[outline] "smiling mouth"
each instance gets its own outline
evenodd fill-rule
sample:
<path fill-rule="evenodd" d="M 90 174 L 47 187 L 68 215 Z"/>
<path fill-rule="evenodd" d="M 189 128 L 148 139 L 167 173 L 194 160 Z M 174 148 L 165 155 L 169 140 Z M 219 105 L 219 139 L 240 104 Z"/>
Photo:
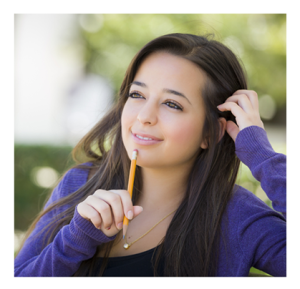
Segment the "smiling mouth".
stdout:
<path fill-rule="evenodd" d="M 135 134 L 136 137 L 143 140 L 154 140 L 154 139 L 140 136 L 137 134 Z"/>
<path fill-rule="evenodd" d="M 134 133 L 132 133 L 132 137 L 133 137 L 135 143 L 142 145 L 151 145 L 156 144 L 161 142 L 163 140 L 155 139 L 157 138 L 144 137 Z"/>

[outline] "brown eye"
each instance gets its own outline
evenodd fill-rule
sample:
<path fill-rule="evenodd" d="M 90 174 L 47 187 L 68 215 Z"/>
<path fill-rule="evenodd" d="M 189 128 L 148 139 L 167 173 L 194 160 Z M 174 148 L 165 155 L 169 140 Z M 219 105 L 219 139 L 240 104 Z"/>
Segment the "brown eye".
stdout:
<path fill-rule="evenodd" d="M 132 98 L 139 98 L 142 96 L 140 94 L 136 92 L 133 92 L 128 95 L 128 96 Z"/>
<path fill-rule="evenodd" d="M 179 110 L 183 110 L 181 106 L 180 106 L 176 103 L 171 101 L 167 101 L 169 102 L 166 102 L 166 104 L 170 104 L 168 106 L 173 109 Z"/>

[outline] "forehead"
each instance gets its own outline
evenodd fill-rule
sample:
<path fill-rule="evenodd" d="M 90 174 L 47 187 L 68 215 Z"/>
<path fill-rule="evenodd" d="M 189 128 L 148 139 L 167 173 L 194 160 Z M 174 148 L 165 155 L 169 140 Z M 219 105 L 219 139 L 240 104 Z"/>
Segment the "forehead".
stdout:
<path fill-rule="evenodd" d="M 150 54 L 141 64 L 134 78 L 134 81 L 139 81 L 145 83 L 149 89 L 159 91 L 166 88 L 182 92 L 189 98 L 192 103 L 197 104 L 202 99 L 201 95 L 207 79 L 205 74 L 201 69 L 201 68 L 191 61 L 179 56 L 174 55 L 161 51 Z"/>
<path fill-rule="evenodd" d="M 165 71 L 173 72 L 174 75 L 187 73 L 190 74 L 195 74 L 203 78 L 205 75 L 201 68 L 191 61 L 182 57 L 166 52 L 162 51 L 158 51 L 151 54 L 146 57 L 142 62 L 137 72 L 137 73 L 146 72 L 143 70 L 148 69 L 159 70 L 163 69 Z"/>

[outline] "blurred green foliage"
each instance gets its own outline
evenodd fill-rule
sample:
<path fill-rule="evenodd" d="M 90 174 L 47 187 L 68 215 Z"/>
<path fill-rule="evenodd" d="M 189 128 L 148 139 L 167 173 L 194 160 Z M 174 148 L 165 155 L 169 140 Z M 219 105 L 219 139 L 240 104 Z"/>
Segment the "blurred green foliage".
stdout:
<path fill-rule="evenodd" d="M 267 94 L 273 98 L 277 107 L 277 114 L 271 121 L 285 125 L 286 87 L 286 14 L 281 14 L 83 14 L 78 16 L 78 21 L 82 43 L 81 50 L 86 66 L 86 71 L 98 74 L 109 80 L 116 94 L 123 79 L 126 70 L 131 60 L 141 47 L 154 38 L 168 33 L 188 33 L 201 35 L 211 33 L 215 34 L 215 39 L 227 45 L 238 57 L 243 63 L 248 76 L 249 88 L 256 91 L 259 96 Z"/>
<path fill-rule="evenodd" d="M 272 276 L 264 272 L 253 267 L 252 268 L 251 266 L 250 271 L 249 277 L 272 277 Z"/>
<path fill-rule="evenodd" d="M 40 146 L 20 145 L 16 144 L 14 152 L 14 180 L 15 194 L 14 211 L 15 229 L 23 231 L 27 229 L 42 208 L 47 197 L 52 190 L 52 187 L 48 188 L 40 187 L 34 180 L 34 173 L 36 168 L 41 168 L 45 167 L 54 169 L 58 173 L 58 177 L 62 176 L 64 172 L 74 164 L 70 155 L 72 148 L 70 147 L 46 146 Z"/>

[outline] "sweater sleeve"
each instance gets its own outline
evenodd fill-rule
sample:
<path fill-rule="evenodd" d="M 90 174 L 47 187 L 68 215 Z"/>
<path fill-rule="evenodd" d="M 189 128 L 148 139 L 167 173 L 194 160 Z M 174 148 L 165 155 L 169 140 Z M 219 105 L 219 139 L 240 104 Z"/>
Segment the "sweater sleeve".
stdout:
<path fill-rule="evenodd" d="M 236 154 L 243 163 L 248 166 L 254 176 L 261 184 L 262 189 L 264 190 L 268 197 L 272 201 L 272 205 L 275 210 L 282 213 L 286 219 L 286 157 L 284 154 L 276 153 L 269 142 L 265 130 L 257 126 L 250 126 L 240 131 L 236 139 Z"/>
<path fill-rule="evenodd" d="M 54 214 L 53 210 L 43 216 L 36 225 L 34 230 L 25 242 L 23 247 L 15 259 L 15 276 L 72 276 L 78 269 L 82 261 L 89 259 L 95 254 L 97 247 L 102 243 L 109 242 L 116 237 L 108 237 L 100 230 L 96 229 L 94 225 L 80 216 L 76 207 L 73 218 L 69 224 L 62 227 L 48 246 L 42 249 L 42 245 L 44 234 L 39 234 L 44 227 L 49 224 Z M 87 174 L 77 169 L 71 169 L 64 177 L 54 190 L 45 208 L 53 202 L 65 196 L 71 192 L 76 190 L 86 182 Z"/>
<path fill-rule="evenodd" d="M 249 167 L 254 177 L 260 182 L 263 189 L 272 202 L 274 210 L 271 209 L 255 196 L 249 192 L 243 194 L 238 203 L 239 212 L 238 217 L 237 238 L 242 255 L 243 262 L 248 264 L 273 276 L 286 276 L 286 171 L 286 156 L 275 152 L 272 148 L 268 140 L 265 130 L 256 126 L 251 126 L 239 132 L 236 141 L 236 152 L 241 161 Z M 277 213 L 281 211 L 282 215 Z"/>

